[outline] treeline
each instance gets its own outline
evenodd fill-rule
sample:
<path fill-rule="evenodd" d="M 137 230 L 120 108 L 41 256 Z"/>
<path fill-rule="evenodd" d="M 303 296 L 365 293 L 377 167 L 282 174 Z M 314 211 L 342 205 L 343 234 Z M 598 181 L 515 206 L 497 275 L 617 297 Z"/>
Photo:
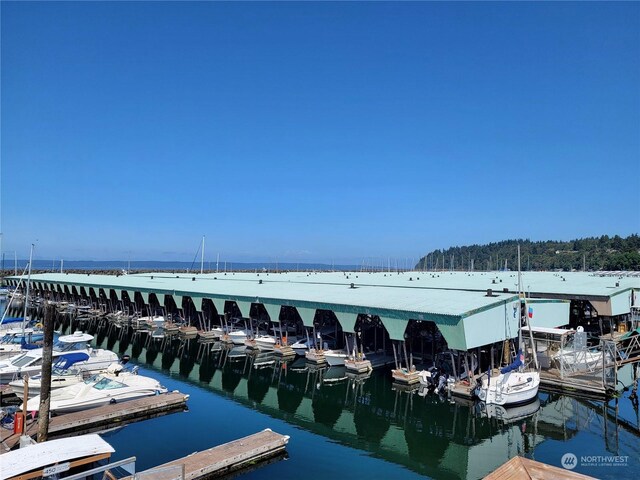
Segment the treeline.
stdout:
<path fill-rule="evenodd" d="M 444 250 L 435 250 L 420 259 L 415 268 L 422 270 L 492 270 L 517 270 L 517 244 L 521 247 L 521 270 L 559 270 L 566 271 L 587 269 L 587 271 L 604 270 L 640 270 L 640 235 L 634 234 L 624 238 L 617 235 L 610 237 L 606 235 L 566 241 L 551 241 L 509 240 L 481 245 L 454 247 Z"/>

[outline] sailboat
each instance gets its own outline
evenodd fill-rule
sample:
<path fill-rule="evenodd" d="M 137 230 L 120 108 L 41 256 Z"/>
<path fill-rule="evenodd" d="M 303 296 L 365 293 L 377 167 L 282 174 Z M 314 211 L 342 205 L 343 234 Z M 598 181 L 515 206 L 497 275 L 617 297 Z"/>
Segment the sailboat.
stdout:
<path fill-rule="evenodd" d="M 540 382 L 540 373 L 528 317 L 526 313 L 526 297 L 522 294 L 520 262 L 520 248 L 518 245 L 518 287 L 520 303 L 520 316 L 518 332 L 518 352 L 512 363 L 500 370 L 498 375 L 492 375 L 490 370 L 478 380 L 478 384 L 474 392 L 481 401 L 488 405 L 510 406 L 529 403 L 536 399 Z M 525 360 L 522 348 L 522 327 L 523 319 L 527 325 L 532 343 L 531 349 L 536 369 L 525 369 Z"/>

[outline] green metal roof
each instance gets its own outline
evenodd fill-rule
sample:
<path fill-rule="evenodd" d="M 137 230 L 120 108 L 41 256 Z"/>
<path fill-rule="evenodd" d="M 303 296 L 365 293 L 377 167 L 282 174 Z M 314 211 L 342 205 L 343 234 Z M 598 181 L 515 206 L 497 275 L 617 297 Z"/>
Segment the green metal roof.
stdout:
<path fill-rule="evenodd" d="M 335 274 L 320 274 L 307 277 L 303 274 L 246 274 L 238 273 L 194 275 L 172 275 L 164 273 L 122 276 L 51 273 L 32 275 L 32 282 L 57 283 L 80 286 L 120 290 L 134 290 L 186 296 L 210 297 L 294 306 L 298 305 L 318 308 L 347 307 L 349 311 L 356 307 L 363 313 L 373 310 L 395 318 L 405 318 L 408 314 L 441 315 L 462 317 L 501 304 L 514 297 L 513 293 L 494 292 L 494 296 L 488 298 L 485 291 L 465 291 L 404 287 L 390 284 L 360 283 L 355 276 L 338 281 L 339 277 Z M 321 282 L 313 281 L 325 275 L 333 276 L 336 282 L 326 277 Z M 355 288 L 350 288 L 353 279 Z"/>

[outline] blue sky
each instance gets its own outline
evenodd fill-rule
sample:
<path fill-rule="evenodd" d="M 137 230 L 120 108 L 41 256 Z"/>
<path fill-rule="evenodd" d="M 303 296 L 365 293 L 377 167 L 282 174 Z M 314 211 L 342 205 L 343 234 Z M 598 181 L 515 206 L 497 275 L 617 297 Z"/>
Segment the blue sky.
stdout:
<path fill-rule="evenodd" d="M 2 249 L 24 257 L 34 241 L 38 258 L 192 260 L 203 233 L 207 238 L 207 257 L 242 261 L 313 261 L 360 262 L 362 258 L 415 258 L 434 248 L 522 237 L 538 240 L 639 232 L 640 221 L 640 4 L 636 3 L 173 3 L 144 2 L 68 3 L 1 2 Z"/>

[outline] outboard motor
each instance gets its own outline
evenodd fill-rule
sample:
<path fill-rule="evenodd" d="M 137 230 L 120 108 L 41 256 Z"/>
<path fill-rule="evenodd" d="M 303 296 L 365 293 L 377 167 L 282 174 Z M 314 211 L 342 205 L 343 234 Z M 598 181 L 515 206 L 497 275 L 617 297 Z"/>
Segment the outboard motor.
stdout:
<path fill-rule="evenodd" d="M 438 380 L 438 384 L 436 390 L 436 392 L 440 394 L 442 393 L 446 393 L 447 389 L 447 384 L 448 376 L 447 374 L 443 374 L 439 376 Z"/>

